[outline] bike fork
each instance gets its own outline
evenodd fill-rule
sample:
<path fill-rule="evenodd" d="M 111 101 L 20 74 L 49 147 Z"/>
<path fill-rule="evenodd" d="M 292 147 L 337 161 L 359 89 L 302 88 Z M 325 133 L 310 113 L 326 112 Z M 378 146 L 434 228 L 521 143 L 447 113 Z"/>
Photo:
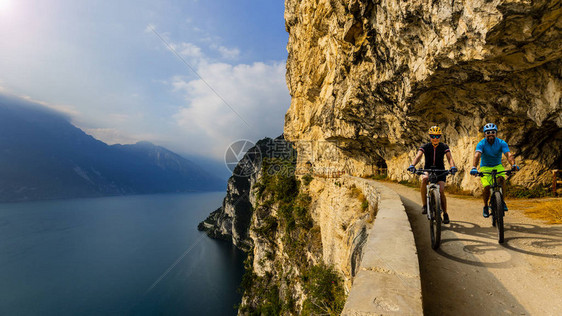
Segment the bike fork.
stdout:
<path fill-rule="evenodd" d="M 430 206 L 430 197 L 432 189 L 437 191 L 436 196 L 440 197 L 439 187 L 432 184 L 430 184 L 426 186 L 426 196 L 427 214 L 428 220 L 432 220 L 432 216 Z M 436 211 L 437 215 L 439 215 L 441 207 L 440 202 L 440 198 L 439 201 L 435 201 L 436 205 L 434 206 L 438 209 Z"/>
<path fill-rule="evenodd" d="M 436 214 L 437 216 L 441 216 L 440 214 L 442 210 L 441 202 L 440 189 L 439 185 L 435 185 L 434 189 L 436 192 L 436 202 L 435 200 L 436 206 L 435 204 L 436 210 Z"/>
<path fill-rule="evenodd" d="M 428 220 L 431 220 L 430 203 L 430 185 L 426 185 L 426 206 L 427 216 Z"/>
<path fill-rule="evenodd" d="M 504 206 L 505 204 L 503 190 L 501 186 L 499 189 L 499 190 L 501 198 L 500 204 L 501 203 L 500 207 L 503 213 Z M 505 212 L 504 215 L 505 217 Z"/>

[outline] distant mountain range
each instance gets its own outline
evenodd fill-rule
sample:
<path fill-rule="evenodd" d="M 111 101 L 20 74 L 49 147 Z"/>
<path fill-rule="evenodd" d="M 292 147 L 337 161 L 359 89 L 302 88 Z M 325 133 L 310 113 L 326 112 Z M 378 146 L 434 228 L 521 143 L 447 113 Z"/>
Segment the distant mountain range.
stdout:
<path fill-rule="evenodd" d="M 16 201 L 46 199 L 174 192 L 225 190 L 225 181 L 203 170 L 196 164 L 164 148 L 148 142 L 141 142 L 130 145 L 108 145 L 94 138 L 71 124 L 65 116 L 30 102 L 0 95 L 0 201 Z"/>

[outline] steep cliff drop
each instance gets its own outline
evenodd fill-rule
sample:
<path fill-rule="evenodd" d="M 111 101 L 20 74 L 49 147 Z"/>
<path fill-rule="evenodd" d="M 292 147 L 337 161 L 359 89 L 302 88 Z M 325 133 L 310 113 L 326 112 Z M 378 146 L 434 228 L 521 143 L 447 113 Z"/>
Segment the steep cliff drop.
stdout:
<path fill-rule="evenodd" d="M 281 136 L 275 139 L 265 138 L 259 141 L 245 153 L 243 157 L 234 168 L 233 175 L 228 179 L 226 196 L 221 207 L 211 213 L 209 217 L 198 225 L 198 229 L 206 231 L 209 236 L 213 238 L 229 240 L 239 248 L 247 252 L 251 250 L 253 243 L 249 235 L 249 230 L 252 216 L 254 212 L 255 198 L 252 192 L 256 185 L 260 179 L 263 161 L 263 157 L 272 158 L 279 157 L 279 155 L 295 155 L 288 143 Z"/>
<path fill-rule="evenodd" d="M 221 207 L 199 224 L 199 230 L 205 230 L 211 237 L 229 240 L 249 254 L 245 264 L 246 272 L 241 287 L 244 293 L 239 310 L 240 314 L 256 313 L 297 314 L 339 313 L 343 309 L 345 298 L 361 260 L 362 248 L 367 237 L 367 229 L 372 225 L 375 214 L 376 196 L 374 192 L 363 194 L 362 189 L 351 180 L 313 177 L 305 170 L 295 170 L 298 158 L 291 144 L 281 137 L 274 139 L 267 138 L 259 141 L 240 161 L 228 183 L 227 194 Z M 239 177 L 243 168 L 250 171 Z"/>
<path fill-rule="evenodd" d="M 513 179 L 513 183 L 530 187 L 551 181 L 550 169 L 561 168 L 562 128 L 562 9 L 560 0 L 524 1 L 399 1 L 333 0 L 307 1 L 287 0 L 285 4 L 286 27 L 289 34 L 287 70 L 287 80 L 292 99 L 285 123 L 285 135 L 288 140 L 295 142 L 300 156 L 308 147 L 315 172 L 341 171 L 355 175 L 368 175 L 378 168 L 387 167 L 390 178 L 401 180 L 408 178 L 405 171 L 419 144 L 426 141 L 426 130 L 433 125 L 438 125 L 444 130 L 445 138 L 461 171 L 454 181 L 464 189 L 473 190 L 479 187 L 478 182 L 468 175 L 476 143 L 482 138 L 481 129 L 486 122 L 495 122 L 499 127 L 499 137 L 508 141 L 522 170 Z M 332 154 L 326 156 L 326 148 L 331 148 Z"/>

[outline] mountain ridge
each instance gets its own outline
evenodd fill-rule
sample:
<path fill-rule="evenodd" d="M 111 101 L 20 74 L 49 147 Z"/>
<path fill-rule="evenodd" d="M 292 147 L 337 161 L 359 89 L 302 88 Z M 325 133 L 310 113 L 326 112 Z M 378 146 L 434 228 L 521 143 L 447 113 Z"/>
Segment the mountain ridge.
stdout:
<path fill-rule="evenodd" d="M 109 145 L 93 137 L 71 124 L 65 115 L 30 102 L 15 98 L 0 96 L 0 202 L 116 195 L 221 190 L 225 187 L 225 182 L 201 169 L 198 165 L 163 147 L 144 141 L 135 144 L 119 145 Z"/>

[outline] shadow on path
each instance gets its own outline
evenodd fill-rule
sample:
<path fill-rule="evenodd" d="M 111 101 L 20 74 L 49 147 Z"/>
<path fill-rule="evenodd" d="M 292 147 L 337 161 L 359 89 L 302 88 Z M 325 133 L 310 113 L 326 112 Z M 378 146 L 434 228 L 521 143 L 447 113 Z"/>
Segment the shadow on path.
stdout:
<path fill-rule="evenodd" d="M 424 313 L 428 315 L 485 315 L 513 313 L 519 315 L 525 315 L 529 313 L 487 268 L 509 268 L 510 255 L 502 246 L 495 243 L 495 229 L 480 226 L 472 223 L 457 221 L 452 222 L 451 226 L 443 225 L 442 240 L 441 248 L 437 251 L 431 250 L 427 217 L 420 214 L 420 205 L 400 195 L 407 212 L 415 239 L 420 268 Z M 482 254 L 491 254 L 489 261 L 484 262 L 478 257 Z"/>
<path fill-rule="evenodd" d="M 530 224 L 510 223 L 506 223 L 505 228 L 505 235 L 504 244 L 499 244 L 495 239 L 497 233 L 495 227 L 482 227 L 474 223 L 463 221 L 452 221 L 449 226 L 444 225 L 443 231 L 451 231 L 455 233 L 464 235 L 468 238 L 457 239 L 459 241 L 477 243 L 465 246 L 465 250 L 469 252 L 481 254 L 490 251 L 494 251 L 506 249 L 528 255 L 562 260 L 562 227 L 543 227 Z M 438 252 L 452 259 L 456 259 L 441 250 Z M 442 243 L 454 242 L 455 239 L 444 239 Z M 469 236 L 478 237 L 480 239 L 470 239 Z M 483 238 L 492 240 L 490 242 L 481 240 Z M 473 263 L 482 266 L 482 262 Z"/>

